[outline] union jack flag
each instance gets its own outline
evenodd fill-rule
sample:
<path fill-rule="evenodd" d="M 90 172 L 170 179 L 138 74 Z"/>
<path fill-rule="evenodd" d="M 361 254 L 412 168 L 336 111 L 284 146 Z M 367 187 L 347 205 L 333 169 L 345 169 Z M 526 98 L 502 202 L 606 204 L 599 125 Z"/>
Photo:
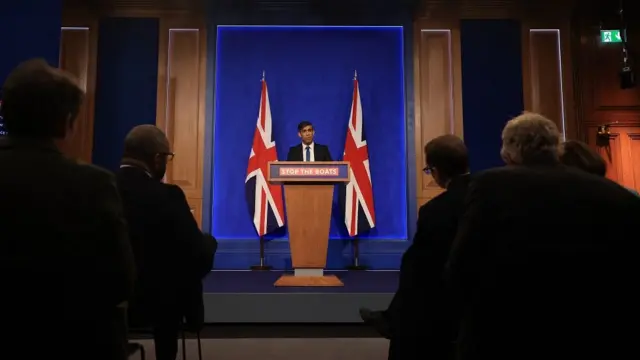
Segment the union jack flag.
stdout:
<path fill-rule="evenodd" d="M 350 162 L 350 182 L 346 185 L 345 198 L 345 224 L 350 236 L 354 237 L 375 227 L 375 217 L 373 196 L 371 176 L 369 166 L 369 160 L 367 143 L 363 126 L 362 109 L 357 75 L 354 78 L 354 85 L 353 98 L 351 110 L 351 116 L 347 132 L 345 148 L 343 159 Z"/>
<path fill-rule="evenodd" d="M 259 236 L 262 236 L 284 226 L 284 210 L 282 192 L 282 187 L 267 182 L 268 162 L 278 160 L 272 128 L 272 121 L 266 81 L 263 76 L 259 113 L 248 164 L 245 188 L 246 197 L 250 213 L 252 217 L 254 226 Z"/>

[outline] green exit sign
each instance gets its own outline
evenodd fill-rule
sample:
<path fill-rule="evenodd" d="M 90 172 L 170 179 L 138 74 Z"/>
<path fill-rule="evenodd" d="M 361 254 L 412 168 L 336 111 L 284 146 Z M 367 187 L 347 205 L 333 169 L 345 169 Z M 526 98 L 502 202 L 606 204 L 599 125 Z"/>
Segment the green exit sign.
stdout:
<path fill-rule="evenodd" d="M 600 31 L 601 35 L 601 42 L 604 43 L 620 43 L 622 42 L 621 31 L 619 30 L 602 30 Z"/>

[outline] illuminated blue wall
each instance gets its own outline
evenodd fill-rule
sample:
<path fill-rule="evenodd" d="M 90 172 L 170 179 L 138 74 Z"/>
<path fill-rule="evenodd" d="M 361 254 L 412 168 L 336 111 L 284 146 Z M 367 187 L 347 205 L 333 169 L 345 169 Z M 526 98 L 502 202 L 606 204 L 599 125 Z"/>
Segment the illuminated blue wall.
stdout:
<path fill-rule="evenodd" d="M 262 69 L 267 72 L 275 138 L 280 158 L 285 158 L 288 147 L 298 143 L 295 125 L 302 120 L 311 120 L 317 128 L 317 142 L 329 145 L 333 158 L 340 159 L 343 151 L 351 100 L 353 71 L 357 69 L 360 75 L 364 119 L 369 147 L 375 196 L 378 228 L 361 242 L 361 261 L 375 268 L 397 268 L 402 254 L 408 245 L 407 237 L 414 232 L 415 210 L 415 175 L 413 167 L 414 159 L 413 138 L 413 98 L 411 73 L 403 73 L 412 54 L 402 43 L 411 44 L 410 31 L 401 25 L 412 23 L 408 13 L 398 14 L 388 22 L 366 21 L 358 25 L 386 25 L 386 28 L 328 28 L 309 27 L 305 29 L 229 27 L 218 29 L 218 25 L 235 24 L 252 25 L 251 21 L 242 21 L 243 14 L 226 14 L 226 20 L 214 17 L 220 11 L 212 11 L 208 32 L 207 129 L 205 182 L 212 187 L 205 190 L 203 226 L 210 229 L 220 242 L 215 268 L 246 268 L 258 261 L 258 240 L 252 227 L 244 197 L 244 181 L 249 152 L 257 115 Z M 328 260 L 328 268 L 341 268 L 351 261 L 350 245 L 344 233 L 340 211 L 336 198 Z M 266 249 L 267 261 L 278 269 L 290 266 L 289 243 L 282 238 L 269 241 Z M 303 16 L 285 16 L 289 22 L 280 22 L 274 17 L 260 25 L 312 25 L 320 21 L 310 15 L 306 22 Z M 300 23 L 291 24 L 292 18 L 299 19 Z"/>

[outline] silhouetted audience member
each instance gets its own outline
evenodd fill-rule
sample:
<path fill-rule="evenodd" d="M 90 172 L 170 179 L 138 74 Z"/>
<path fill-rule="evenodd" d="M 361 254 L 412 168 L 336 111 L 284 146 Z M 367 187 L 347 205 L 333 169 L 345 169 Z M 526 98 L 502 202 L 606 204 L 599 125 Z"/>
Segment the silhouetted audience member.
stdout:
<path fill-rule="evenodd" d="M 623 358 L 634 351 L 638 332 L 629 326 L 639 321 L 637 308 L 640 298 L 633 284 L 637 283 L 639 264 L 637 258 L 639 243 L 630 230 L 636 228 L 640 217 L 640 199 L 608 179 L 561 165 L 559 157 L 560 137 L 556 124 L 539 114 L 525 113 L 508 122 L 502 133 L 503 146 L 501 154 L 508 166 L 477 174 L 470 185 L 465 212 L 449 261 L 448 273 L 462 306 L 462 322 L 458 343 L 459 359 L 536 359 Z"/>
<path fill-rule="evenodd" d="M 390 339 L 389 359 L 453 359 L 456 324 L 450 311 L 450 297 L 444 286 L 443 275 L 444 269 L 456 232 L 470 178 L 467 149 L 462 139 L 452 135 L 443 135 L 428 142 L 424 149 L 426 164 L 424 172 L 432 176 L 437 185 L 446 190 L 419 208 L 417 231 L 410 246 L 403 256 L 401 264 L 399 287 L 387 310 L 371 312 L 366 309 L 361 310 L 363 319 L 375 327 L 381 334 Z"/>
<path fill-rule="evenodd" d="M 603 158 L 594 150 L 584 143 L 573 140 L 565 141 L 561 146 L 560 157 L 562 164 L 572 167 L 580 169 L 589 173 L 603 177 L 606 177 L 607 165 Z"/>
<path fill-rule="evenodd" d="M 585 143 L 574 140 L 570 140 L 563 143 L 561 147 L 561 162 L 568 166 L 577 168 L 592 174 L 604 177 L 606 176 L 607 168 L 607 164 L 600 154 Z M 640 195 L 635 189 L 628 189 L 639 197 Z"/>
<path fill-rule="evenodd" d="M 0 341 L 7 357 L 21 356 L 8 354 L 10 350 L 30 359 L 60 358 L 69 359 L 126 359 L 126 325 L 123 305 L 132 293 L 134 278 L 133 258 L 114 178 L 109 172 L 90 165 L 80 164 L 63 156 L 56 144 L 64 142 L 70 133 L 84 97 L 83 90 L 65 73 L 51 67 L 43 60 L 30 60 L 19 65 L 7 78 L 2 90 L 3 100 L 1 112 L 8 135 L 0 139 L 0 282 L 2 289 L 2 325 L 5 331 Z"/>
<path fill-rule="evenodd" d="M 174 156 L 170 149 L 169 141 L 160 129 L 152 125 L 140 125 L 131 130 L 125 140 L 124 153 L 117 179 L 118 185 L 123 201 L 138 273 L 135 298 L 130 307 L 130 326 L 135 327 L 153 327 L 157 360 L 175 360 L 177 353 L 177 339 L 184 319 L 189 330 L 199 331 L 204 324 L 204 313 L 202 280 L 212 268 L 214 255 L 218 244 L 212 236 L 203 234 L 198 227 L 184 193 L 179 186 L 162 183 L 168 163 Z"/>

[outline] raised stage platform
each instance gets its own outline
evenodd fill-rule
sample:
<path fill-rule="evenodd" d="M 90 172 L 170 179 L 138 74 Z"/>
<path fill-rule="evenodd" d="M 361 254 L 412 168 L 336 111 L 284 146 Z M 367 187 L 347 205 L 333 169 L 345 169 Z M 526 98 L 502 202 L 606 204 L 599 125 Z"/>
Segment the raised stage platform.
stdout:
<path fill-rule="evenodd" d="M 368 307 L 374 309 L 386 308 L 397 288 L 398 278 L 398 271 L 333 271 L 326 274 L 334 274 L 344 282 L 344 287 L 274 287 L 274 282 L 285 272 L 281 271 L 258 272 L 254 271 L 213 271 L 204 281 L 206 319 L 206 323 L 356 323 L 361 322 L 358 311 L 359 307 Z"/>

